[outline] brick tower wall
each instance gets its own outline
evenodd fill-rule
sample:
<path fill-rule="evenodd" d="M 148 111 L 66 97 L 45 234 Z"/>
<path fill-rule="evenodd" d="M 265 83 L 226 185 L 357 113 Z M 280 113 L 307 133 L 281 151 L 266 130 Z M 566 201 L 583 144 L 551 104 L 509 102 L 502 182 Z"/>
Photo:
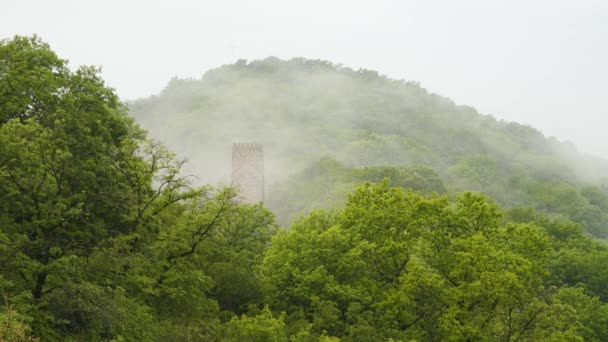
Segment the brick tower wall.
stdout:
<path fill-rule="evenodd" d="M 234 143 L 232 150 L 232 184 L 237 187 L 238 191 L 237 201 L 245 203 L 257 203 L 264 200 L 264 168 L 263 149 L 261 144 L 239 143 Z"/>

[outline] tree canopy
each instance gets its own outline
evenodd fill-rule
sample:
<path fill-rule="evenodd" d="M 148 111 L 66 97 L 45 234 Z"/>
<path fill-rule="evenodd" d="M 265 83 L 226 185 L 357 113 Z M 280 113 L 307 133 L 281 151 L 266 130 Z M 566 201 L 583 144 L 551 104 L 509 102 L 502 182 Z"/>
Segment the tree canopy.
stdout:
<path fill-rule="evenodd" d="M 282 229 L 265 203 L 251 204 L 237 203 L 235 188 L 197 184 L 183 171 L 185 163 L 162 144 L 148 138 L 110 87 L 106 86 L 95 67 L 83 67 L 73 70 L 37 37 L 17 37 L 0 41 L 0 295 L 0 341 L 505 341 L 608 341 L 608 246 L 605 241 L 592 238 L 587 231 L 602 237 L 608 201 L 604 187 L 534 176 L 535 169 L 508 180 L 505 187 L 494 187 L 507 171 L 492 158 L 481 154 L 455 159 L 439 170 L 424 163 L 381 164 L 386 135 L 357 132 L 362 140 L 336 156 L 315 157 L 297 166 L 268 201 L 294 224 Z M 276 68 L 283 62 L 270 60 L 251 64 L 241 62 L 227 68 L 241 68 L 286 82 Z M 353 72 L 325 63 L 296 60 L 300 73 L 335 70 L 351 77 Z M 355 72 L 362 82 L 390 82 L 372 72 Z M 352 164 L 343 158 L 365 156 L 377 160 L 367 165 Z M 398 83 L 398 87 L 425 95 L 417 85 Z M 205 78 L 223 84 L 223 75 L 211 72 Z M 484 193 L 465 191 L 469 188 L 499 195 L 496 201 Z M 515 133 L 529 137 L 530 131 L 516 126 Z M 360 125 L 383 125 L 364 118 Z"/>

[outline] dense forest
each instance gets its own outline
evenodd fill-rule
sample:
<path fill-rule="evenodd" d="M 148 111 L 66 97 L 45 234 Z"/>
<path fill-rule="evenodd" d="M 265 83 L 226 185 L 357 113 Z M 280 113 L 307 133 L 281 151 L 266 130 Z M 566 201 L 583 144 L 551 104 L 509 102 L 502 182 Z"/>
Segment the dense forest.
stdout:
<path fill-rule="evenodd" d="M 37 37 L 14 37 L 0 42 L 0 341 L 608 341 L 608 192 L 602 177 L 608 169 L 606 162 L 579 154 L 571 145 L 548 139 L 530 127 L 500 121 L 427 92 L 415 83 L 391 80 L 367 70 L 355 71 L 326 62 L 301 59 L 282 61 L 273 58 L 249 63 L 242 61 L 206 73 L 200 80 L 173 80 L 160 95 L 126 104 L 104 82 L 97 67 L 72 68 Z M 235 189 L 222 185 L 233 140 L 255 140 L 264 144 L 269 178 L 267 203 L 238 204 Z M 151 139 L 138 123 L 167 145 Z"/>

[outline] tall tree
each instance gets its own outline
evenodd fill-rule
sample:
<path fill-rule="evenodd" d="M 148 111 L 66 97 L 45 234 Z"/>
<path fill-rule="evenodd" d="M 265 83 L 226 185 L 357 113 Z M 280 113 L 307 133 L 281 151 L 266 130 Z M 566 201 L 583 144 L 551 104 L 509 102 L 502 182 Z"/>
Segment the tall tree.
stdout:
<path fill-rule="evenodd" d="M 78 331 L 87 329 L 99 289 L 86 285 L 87 274 L 83 272 L 90 256 L 99 248 L 112 239 L 131 234 L 141 234 L 147 220 L 173 203 L 197 193 L 186 191 L 186 180 L 178 175 L 179 165 L 164 148 L 146 147 L 145 134 L 129 117 L 112 89 L 107 87 L 99 76 L 99 70 L 92 67 L 82 67 L 73 72 L 38 38 L 16 37 L 0 42 L 0 104 L 0 193 L 4 194 L 0 206 L 1 230 L 8 240 L 8 247 L 2 250 L 2 272 L 13 286 L 14 295 L 31 305 L 29 311 L 35 317 L 33 330 L 41 336 L 51 336 L 62 330 Z M 68 300 L 75 297 L 80 301 Z"/>

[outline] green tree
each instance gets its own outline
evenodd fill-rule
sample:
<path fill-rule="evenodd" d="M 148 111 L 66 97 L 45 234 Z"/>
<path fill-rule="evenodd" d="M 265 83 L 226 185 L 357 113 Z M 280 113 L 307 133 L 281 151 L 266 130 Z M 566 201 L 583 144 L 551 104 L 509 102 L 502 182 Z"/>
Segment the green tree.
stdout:
<path fill-rule="evenodd" d="M 229 341 L 276 342 L 284 342 L 288 341 L 284 328 L 285 324 L 285 314 L 281 315 L 277 318 L 274 318 L 268 307 L 265 307 L 260 314 L 254 317 L 249 317 L 243 314 L 240 318 L 235 317 L 225 324 L 222 340 Z"/>
<path fill-rule="evenodd" d="M 69 72 L 66 61 L 62 60 L 51 50 L 49 46 L 36 36 L 30 38 L 17 36 L 12 39 L 7 39 L 0 41 L 0 100 L 0 123 L 5 123 L 12 119 L 41 118 L 54 112 L 69 78 Z"/>
<path fill-rule="evenodd" d="M 308 321 L 312 324 L 312 333 L 319 335 L 324 331 L 347 340 L 362 338 L 438 341 L 443 340 L 459 341 L 469 339 L 500 341 L 551 339 L 580 340 L 575 311 L 548 299 L 551 292 L 545 285 L 549 275 L 553 250 L 549 234 L 537 225 L 506 222 L 499 207 L 485 196 L 466 192 L 452 204 L 444 197 L 427 198 L 398 188 L 389 188 L 386 182 L 382 184 L 367 184 L 360 187 L 351 195 L 344 209 L 335 214 L 316 212 L 297 221 L 290 230 L 276 235 L 266 255 L 262 269 L 269 303 L 276 309 L 287 313 L 288 322 Z"/>
<path fill-rule="evenodd" d="M 39 38 L 16 38 L 0 43 L 0 55 L 6 76 L 0 78 L 3 99 L 2 116 L 5 120 L 0 127 L 0 192 L 5 194 L 0 204 L 0 220 L 8 245 L 0 258 L 7 261 L 0 266 L 2 273 L 11 284 L 9 288 L 19 311 L 33 318 L 32 328 L 35 334 L 50 340 L 59 339 L 63 333 L 110 337 L 114 336 L 108 313 L 119 303 L 136 310 L 138 304 L 124 297 L 119 288 L 104 289 L 103 285 L 92 283 L 88 260 L 115 239 L 129 236 L 133 244 L 150 229 L 149 221 L 171 205 L 183 199 L 196 195 L 197 191 L 187 191 L 187 181 L 178 175 L 180 163 L 176 163 L 164 148 L 152 144 L 145 148 L 145 135 L 127 115 L 126 110 L 112 90 L 104 85 L 95 68 L 82 67 L 72 73 Z"/>

